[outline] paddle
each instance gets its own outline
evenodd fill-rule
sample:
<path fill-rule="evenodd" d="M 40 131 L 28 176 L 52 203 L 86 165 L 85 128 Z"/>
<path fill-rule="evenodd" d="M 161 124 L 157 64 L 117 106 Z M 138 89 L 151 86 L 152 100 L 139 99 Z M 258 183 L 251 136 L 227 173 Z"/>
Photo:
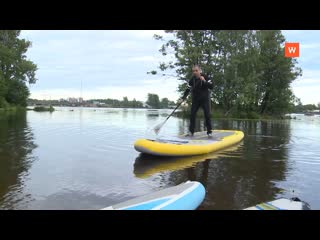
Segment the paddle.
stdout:
<path fill-rule="evenodd" d="M 166 122 L 173 114 L 176 110 L 184 101 L 183 99 L 175 108 L 171 114 L 166 118 L 164 122 L 161 123 L 154 127 L 154 132 L 155 130 L 156 136 L 158 134 L 160 130 Z"/>

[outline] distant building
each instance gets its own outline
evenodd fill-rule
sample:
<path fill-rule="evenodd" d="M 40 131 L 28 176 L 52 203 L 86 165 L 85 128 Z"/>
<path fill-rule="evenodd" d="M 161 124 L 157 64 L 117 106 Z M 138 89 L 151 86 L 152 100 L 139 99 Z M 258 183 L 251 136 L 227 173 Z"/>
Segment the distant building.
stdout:
<path fill-rule="evenodd" d="M 69 98 L 68 101 L 70 103 L 78 103 L 78 99 L 76 98 Z"/>

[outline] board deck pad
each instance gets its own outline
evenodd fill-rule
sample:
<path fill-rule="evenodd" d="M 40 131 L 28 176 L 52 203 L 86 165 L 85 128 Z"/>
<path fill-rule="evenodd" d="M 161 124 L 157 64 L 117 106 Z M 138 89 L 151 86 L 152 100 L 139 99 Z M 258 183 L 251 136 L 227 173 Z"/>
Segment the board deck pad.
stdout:
<path fill-rule="evenodd" d="M 207 132 L 198 132 L 194 133 L 194 136 L 187 136 L 183 135 L 175 137 L 160 137 L 155 139 L 154 141 L 164 143 L 181 144 L 204 145 L 216 142 L 221 141 L 223 137 L 229 136 L 234 134 L 234 132 L 217 132 L 213 131 L 212 133 L 212 137 L 208 138 Z"/>

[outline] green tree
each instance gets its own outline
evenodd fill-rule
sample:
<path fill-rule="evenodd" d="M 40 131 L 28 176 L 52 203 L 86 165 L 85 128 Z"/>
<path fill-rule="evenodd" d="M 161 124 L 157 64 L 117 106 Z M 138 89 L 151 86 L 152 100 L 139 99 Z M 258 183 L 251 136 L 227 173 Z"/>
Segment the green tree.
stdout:
<path fill-rule="evenodd" d="M 137 102 L 135 98 L 132 100 L 132 102 L 131 106 L 134 108 L 138 107 L 137 106 Z"/>
<path fill-rule="evenodd" d="M 129 107 L 129 101 L 127 97 L 125 97 L 127 96 L 123 97 L 122 106 L 125 107 Z"/>
<path fill-rule="evenodd" d="M 285 58 L 283 45 L 286 40 L 280 31 L 259 31 L 258 35 L 258 39 L 260 47 L 260 65 L 261 77 L 259 83 L 259 92 L 261 96 L 260 114 L 264 114 L 277 115 L 286 112 L 291 102 L 294 102 L 294 96 L 290 88 L 290 84 L 299 76 L 301 75 L 301 68 L 295 67 L 296 63 L 296 60 L 292 58 Z"/>
<path fill-rule="evenodd" d="M 31 42 L 24 39 L 20 39 L 19 37 L 21 30 L 0 30 L 0 103 L 5 101 L 11 104 L 26 106 L 26 102 L 29 95 L 29 91 L 25 83 L 34 84 L 37 80 L 35 76 L 37 66 L 31 61 L 26 59 L 26 53 L 29 47 L 31 47 Z"/>
<path fill-rule="evenodd" d="M 143 103 L 140 101 L 138 101 L 137 104 L 137 108 L 143 108 Z"/>
<path fill-rule="evenodd" d="M 290 84 L 302 73 L 301 69 L 297 67 L 297 63 L 296 59 L 288 58 L 284 58 L 284 50 L 283 46 L 285 39 L 280 31 L 261 31 L 249 30 L 227 31 L 205 30 L 198 31 L 188 30 L 176 30 L 172 31 L 167 31 L 173 38 L 167 41 L 161 36 L 155 34 L 155 39 L 165 41 L 159 51 L 165 56 L 171 54 L 175 55 L 175 61 L 161 62 L 159 66 L 159 70 L 172 74 L 173 70 L 179 80 L 187 80 L 191 78 L 191 68 L 193 64 L 200 64 L 204 73 L 213 81 L 212 102 L 227 115 L 235 113 L 245 112 L 246 115 L 266 114 L 271 115 L 279 115 L 291 110 L 294 104 L 295 98 L 290 88 Z M 187 85 L 185 81 L 179 85 L 178 90 L 181 94 L 186 89 Z M 151 74 L 157 74 L 156 70 L 148 72 Z"/>
<path fill-rule="evenodd" d="M 138 101 L 134 98 L 131 103 L 131 106 L 134 108 L 142 108 L 143 106 L 142 102 L 140 101 Z"/>
<path fill-rule="evenodd" d="M 159 96 L 156 94 L 148 93 L 148 99 L 146 103 L 153 108 L 158 109 L 160 108 L 160 103 Z"/>
<path fill-rule="evenodd" d="M 168 108 L 169 102 L 168 98 L 162 98 L 161 100 L 160 107 L 163 108 Z"/>
<path fill-rule="evenodd" d="M 303 112 L 303 107 L 302 103 L 300 99 L 296 97 L 294 97 L 293 102 L 292 101 L 291 106 L 288 112 L 291 113 L 296 113 Z"/>
<path fill-rule="evenodd" d="M 8 91 L 6 97 L 7 102 L 12 103 L 10 104 L 18 105 L 26 107 L 27 105 L 27 101 L 29 94 L 29 90 L 25 83 L 17 80 L 12 80 L 9 82 Z"/>

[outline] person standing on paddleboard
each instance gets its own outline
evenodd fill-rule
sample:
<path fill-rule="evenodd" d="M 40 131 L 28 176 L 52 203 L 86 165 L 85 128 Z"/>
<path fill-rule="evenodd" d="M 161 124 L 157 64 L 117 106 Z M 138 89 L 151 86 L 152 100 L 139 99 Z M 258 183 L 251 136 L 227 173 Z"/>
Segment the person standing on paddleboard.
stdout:
<path fill-rule="evenodd" d="M 182 98 L 179 102 L 184 101 L 191 91 L 192 97 L 192 101 L 190 121 L 189 132 L 186 136 L 193 136 L 195 128 L 196 115 L 200 107 L 203 109 L 206 123 L 208 137 L 212 137 L 212 129 L 210 111 L 210 93 L 209 89 L 213 90 L 213 85 L 211 81 L 203 74 L 199 65 L 195 64 L 192 68 L 192 78 L 189 80 L 188 87 L 185 91 Z"/>

